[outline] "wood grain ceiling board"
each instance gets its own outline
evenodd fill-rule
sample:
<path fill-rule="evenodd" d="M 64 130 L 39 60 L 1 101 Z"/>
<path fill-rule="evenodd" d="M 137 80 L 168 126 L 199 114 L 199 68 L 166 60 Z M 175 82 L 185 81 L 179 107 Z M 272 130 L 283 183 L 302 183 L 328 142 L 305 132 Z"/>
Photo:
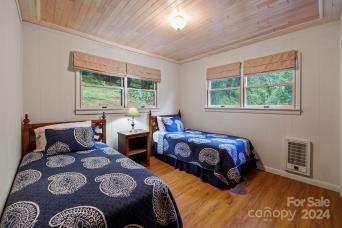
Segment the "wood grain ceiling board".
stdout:
<path fill-rule="evenodd" d="M 341 0 L 210 0 L 80 0 L 19 0 L 20 10 L 23 21 L 29 22 L 86 37 L 134 51 L 159 57 L 176 62 L 185 62 L 211 54 L 227 50 L 313 25 L 338 19 L 341 8 Z M 187 19 L 187 25 L 182 31 L 175 31 L 168 22 L 169 17 L 176 10 L 181 10 L 185 12 Z M 322 1 L 322 8 L 323 15 L 320 15 L 320 3 Z"/>

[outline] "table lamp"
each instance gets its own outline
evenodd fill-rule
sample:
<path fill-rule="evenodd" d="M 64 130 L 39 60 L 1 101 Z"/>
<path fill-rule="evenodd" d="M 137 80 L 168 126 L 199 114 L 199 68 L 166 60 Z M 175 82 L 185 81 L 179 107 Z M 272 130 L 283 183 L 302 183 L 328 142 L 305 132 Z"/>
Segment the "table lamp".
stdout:
<path fill-rule="evenodd" d="M 135 128 L 134 117 L 135 117 L 140 115 L 138 109 L 133 107 L 132 108 L 128 108 L 126 115 L 132 118 L 128 120 L 132 121 L 131 122 L 132 130 L 131 128 L 130 132 L 134 132 L 135 131 L 134 126 Z"/>

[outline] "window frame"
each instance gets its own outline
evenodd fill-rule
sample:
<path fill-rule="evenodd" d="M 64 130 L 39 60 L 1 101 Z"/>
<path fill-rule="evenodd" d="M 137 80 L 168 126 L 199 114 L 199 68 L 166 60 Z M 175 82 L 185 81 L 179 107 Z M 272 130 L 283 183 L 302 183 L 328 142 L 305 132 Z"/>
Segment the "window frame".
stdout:
<path fill-rule="evenodd" d="M 295 70 L 294 71 L 294 76 L 291 84 L 293 85 L 292 96 L 292 105 L 247 105 L 247 89 L 252 87 L 247 87 L 247 79 L 248 75 L 244 75 L 243 68 L 243 62 L 241 65 L 240 96 L 241 100 L 240 102 L 240 106 L 228 105 L 211 105 L 210 102 L 211 80 L 207 80 L 207 100 L 206 104 L 205 109 L 209 111 L 241 112 L 264 113 L 287 114 L 301 114 L 302 111 L 301 106 L 301 55 L 299 52 L 296 61 L 296 67 L 291 69 Z M 270 86 L 275 86 L 283 84 L 287 85 L 290 83 L 277 83 Z M 276 71 L 270 71 L 273 72 L 278 72 Z M 262 87 L 267 87 L 265 86 L 259 86 Z"/>
<path fill-rule="evenodd" d="M 76 74 L 76 78 L 75 82 L 76 86 L 76 94 L 75 99 L 76 107 L 75 114 L 91 114 L 96 113 L 99 111 L 103 111 L 111 113 L 124 113 L 128 106 L 128 84 L 127 82 L 128 78 L 135 78 L 145 80 L 137 77 L 132 77 L 131 75 L 111 74 L 86 70 L 79 70 L 75 72 Z M 116 87 L 121 89 L 122 93 L 121 102 L 122 106 L 107 106 L 107 108 L 82 106 L 82 89 L 84 85 L 82 85 L 82 71 L 93 73 L 110 76 L 121 77 L 121 87 Z M 158 98 L 159 94 L 158 87 L 158 81 L 154 81 L 154 90 L 150 90 L 155 92 L 155 106 L 136 107 L 142 111 L 146 109 L 158 109 Z M 98 86 L 104 88 L 114 88 L 109 86 Z M 91 87 L 98 87 L 96 86 L 88 86 Z"/>
<path fill-rule="evenodd" d="M 236 77 L 231 77 L 223 78 L 219 79 L 207 80 L 207 105 L 208 107 L 217 108 L 236 108 L 241 107 L 241 96 L 242 98 L 241 87 L 242 82 L 241 80 L 241 76 L 234 76 Z M 215 105 L 211 104 L 211 92 L 214 91 L 224 91 L 233 90 L 237 90 L 240 89 L 240 104 L 238 105 Z M 211 83 L 216 80 L 222 80 L 230 78 L 237 78 L 240 77 L 240 86 L 238 87 L 229 87 L 217 89 L 212 89 L 211 87 Z"/>

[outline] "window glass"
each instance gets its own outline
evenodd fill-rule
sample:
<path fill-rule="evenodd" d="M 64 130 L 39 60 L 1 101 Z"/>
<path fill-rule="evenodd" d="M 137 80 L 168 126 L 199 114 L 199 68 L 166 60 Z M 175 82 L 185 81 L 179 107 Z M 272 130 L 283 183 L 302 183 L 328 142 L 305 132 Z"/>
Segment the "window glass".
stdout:
<path fill-rule="evenodd" d="M 209 92 L 210 97 L 209 101 L 209 105 L 220 106 L 239 106 L 240 104 L 240 96 L 241 77 L 239 76 L 237 77 L 232 77 L 223 79 L 213 80 L 209 81 L 210 85 L 208 86 L 210 87 Z"/>
<path fill-rule="evenodd" d="M 110 88 L 88 87 L 83 87 L 82 90 L 82 97 L 81 99 L 82 103 L 82 107 L 102 108 L 105 107 L 109 108 L 110 107 L 121 106 L 122 104 L 122 89 Z"/>
<path fill-rule="evenodd" d="M 134 78 L 108 75 L 90 72 L 82 71 L 81 70 L 79 84 L 80 92 L 77 98 L 79 101 L 79 109 L 112 109 L 129 107 L 146 108 L 155 108 L 157 105 L 157 82 L 153 81 Z"/>
<path fill-rule="evenodd" d="M 105 108 L 112 108 L 119 107 L 123 106 L 123 88 L 122 86 L 123 82 L 123 78 L 121 77 L 112 76 L 94 73 L 88 72 L 81 72 L 81 108 L 96 108 L 100 109 Z"/>
<path fill-rule="evenodd" d="M 140 108 L 149 107 L 155 107 L 156 105 L 155 101 L 156 95 L 156 91 L 143 90 L 135 89 L 128 89 L 128 107 L 136 107 Z"/>
<path fill-rule="evenodd" d="M 251 88 L 247 88 L 247 105 L 292 105 L 293 100 L 292 98 L 293 90 L 292 85 L 286 85 L 284 86 L 275 86 L 267 87 Z"/>
<path fill-rule="evenodd" d="M 256 86 L 269 85 L 287 83 L 292 83 L 292 82 L 294 78 L 294 70 L 285 70 L 287 71 L 282 71 L 265 73 L 254 75 L 248 75 L 247 78 L 247 85 L 250 86 Z"/>
<path fill-rule="evenodd" d="M 217 90 L 211 91 L 211 93 L 210 97 L 211 101 L 210 100 L 211 105 L 240 105 L 240 89 L 234 89 L 230 90 Z"/>
<path fill-rule="evenodd" d="M 82 72 L 82 85 L 91 86 L 117 86 L 121 87 L 122 85 L 122 77 L 111 76 L 94 73 L 88 72 Z"/>
<path fill-rule="evenodd" d="M 282 71 L 272 72 L 246 76 L 247 80 L 246 93 L 246 105 L 277 105 L 275 106 L 287 105 L 285 106 L 293 105 L 293 91 L 295 72 L 294 70 L 286 70 Z"/>
<path fill-rule="evenodd" d="M 128 78 L 127 80 L 128 86 L 129 88 L 144 89 L 149 89 L 153 90 L 154 88 L 155 81 L 154 83 L 154 81 L 144 80 L 132 78 Z"/>
<path fill-rule="evenodd" d="M 231 77 L 233 78 L 228 78 L 216 80 L 212 80 L 211 83 L 211 89 L 220 89 L 232 87 L 240 87 L 240 82 L 241 78 L 239 77 Z"/>

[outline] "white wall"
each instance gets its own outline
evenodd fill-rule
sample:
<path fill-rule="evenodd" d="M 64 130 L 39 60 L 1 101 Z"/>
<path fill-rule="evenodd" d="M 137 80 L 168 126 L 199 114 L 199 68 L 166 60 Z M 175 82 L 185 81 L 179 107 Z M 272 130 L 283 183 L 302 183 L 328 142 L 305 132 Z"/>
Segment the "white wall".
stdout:
<path fill-rule="evenodd" d="M 181 108 L 186 127 L 232 134 L 249 138 L 254 145 L 264 167 L 273 172 L 283 175 L 288 175 L 283 171 L 284 165 L 283 138 L 288 136 L 311 139 L 313 143 L 313 183 L 339 191 L 340 178 L 339 173 L 339 152 L 340 148 L 339 141 L 339 93 L 340 87 L 339 82 L 339 53 L 338 49 L 339 35 L 339 26 L 338 21 L 288 34 L 230 51 L 187 63 L 182 65 L 180 73 L 181 79 L 180 87 L 181 93 Z M 263 114 L 211 112 L 204 111 L 206 103 L 206 68 L 271 54 L 292 49 L 298 49 L 302 54 L 302 102 L 303 114 L 299 116 Z"/>
<path fill-rule="evenodd" d="M 0 214 L 3 208 L 14 176 L 16 171 L 21 154 L 21 131 L 22 109 L 22 84 L 23 80 L 22 73 L 22 37 L 21 26 L 15 1 L 11 0 L 6 0 L 1 2 L 0 13 L 0 28 L 1 32 L 0 39 L 0 74 L 1 78 L 0 89 L 0 118 L 1 122 L 0 141 L 1 148 L 0 153 Z"/>
<path fill-rule="evenodd" d="M 92 119 L 98 116 L 79 116 L 74 115 L 75 105 L 75 73 L 69 70 L 69 56 L 71 51 L 81 51 L 101 56 L 160 69 L 162 76 L 160 85 L 158 85 L 159 93 L 158 103 L 160 108 L 159 113 L 172 113 L 178 111 L 179 105 L 178 89 L 179 81 L 179 65 L 155 58 L 131 52 L 65 33 L 48 29 L 27 23 L 23 23 L 24 51 L 24 112 L 28 113 L 32 122 L 58 121 Z M 108 143 L 117 147 L 117 130 L 126 130 L 130 128 L 130 124 L 125 116 L 121 114 L 112 114 L 108 116 L 107 137 Z M 138 118 L 137 128 L 143 128 L 148 129 L 147 120 L 147 112 Z"/>

